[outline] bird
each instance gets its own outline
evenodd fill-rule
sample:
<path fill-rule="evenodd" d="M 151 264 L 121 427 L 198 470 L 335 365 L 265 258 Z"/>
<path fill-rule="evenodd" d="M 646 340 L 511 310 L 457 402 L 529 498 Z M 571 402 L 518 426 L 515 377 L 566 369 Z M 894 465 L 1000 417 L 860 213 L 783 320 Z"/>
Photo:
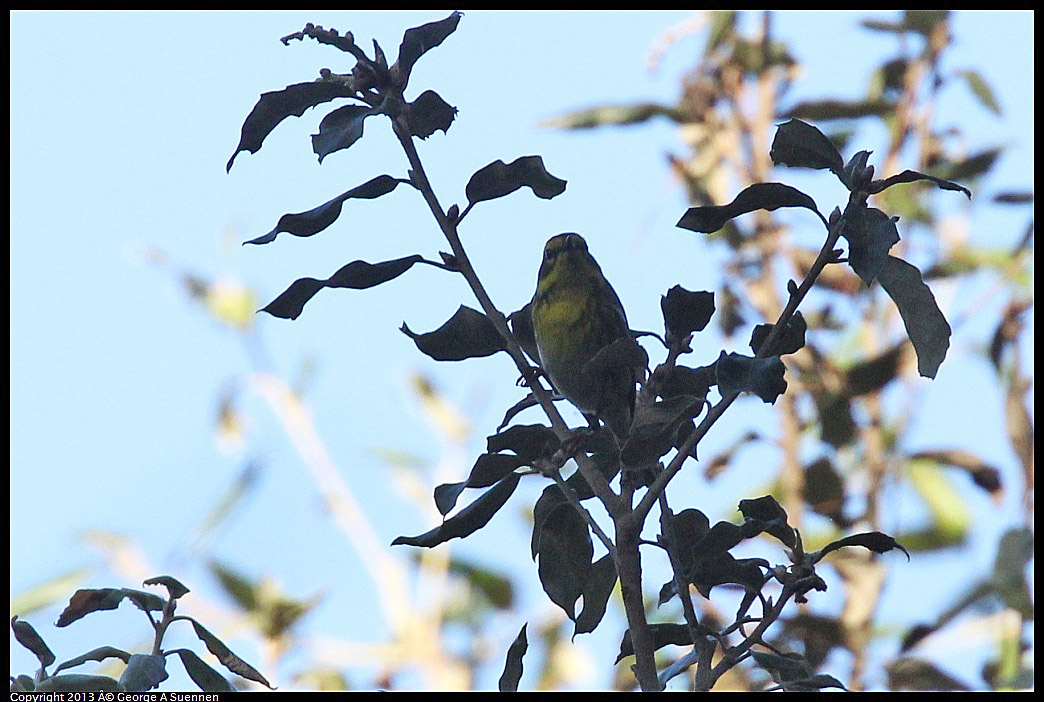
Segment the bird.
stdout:
<path fill-rule="evenodd" d="M 627 362 L 626 357 L 606 350 L 624 348 L 626 343 L 635 346 L 621 300 L 589 251 L 586 240 L 577 233 L 564 233 L 551 237 L 545 244 L 534 296 L 531 303 L 532 326 L 541 367 L 556 391 L 579 409 L 594 427 L 596 418 L 603 420 L 622 445 L 626 439 L 634 416 L 637 374 L 634 365 Z"/>

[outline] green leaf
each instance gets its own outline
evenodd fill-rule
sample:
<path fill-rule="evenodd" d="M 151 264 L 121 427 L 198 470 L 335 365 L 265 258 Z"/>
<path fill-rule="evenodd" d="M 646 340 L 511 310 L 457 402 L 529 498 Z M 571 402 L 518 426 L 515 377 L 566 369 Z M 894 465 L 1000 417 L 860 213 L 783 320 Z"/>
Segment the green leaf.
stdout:
<path fill-rule="evenodd" d="M 226 171 L 230 170 L 237 155 L 243 150 L 255 153 L 261 148 L 263 140 L 282 120 L 291 115 L 301 116 L 306 109 L 339 97 L 352 97 L 355 93 L 353 88 L 337 82 L 316 81 L 291 85 L 283 90 L 264 93 L 246 119 L 242 127 L 239 145 L 227 163 Z"/>
<path fill-rule="evenodd" d="M 969 88 L 982 105 L 999 117 L 1002 113 L 1000 106 L 991 87 L 977 71 L 971 70 L 966 70 L 961 73 Z"/>
<path fill-rule="evenodd" d="M 518 685 L 523 671 L 523 658 L 528 648 L 528 644 L 526 632 L 527 625 L 525 623 L 508 649 L 504 668 L 498 683 L 498 689 L 502 692 L 517 692 Z"/>
<path fill-rule="evenodd" d="M 419 254 L 374 264 L 359 260 L 347 264 L 326 280 L 307 278 L 298 279 L 274 300 L 261 310 L 279 318 L 295 320 L 301 313 L 305 304 L 317 293 L 325 287 L 337 288 L 366 289 L 388 281 L 403 274 L 417 262 L 424 260 Z"/>
<path fill-rule="evenodd" d="M 770 157 L 774 164 L 792 167 L 803 167 L 817 169 L 827 169 L 840 174 L 844 164 L 843 158 L 827 137 L 816 127 L 797 119 L 792 119 L 778 127 L 770 151 Z"/>
<path fill-rule="evenodd" d="M 702 206 L 689 208 L 675 226 L 701 233 L 713 233 L 723 228 L 729 220 L 735 217 L 761 209 L 772 211 L 782 207 L 803 207 L 819 214 L 814 199 L 797 189 L 781 183 L 756 183 L 742 190 L 730 204 L 718 206 Z"/>
<path fill-rule="evenodd" d="M 363 136 L 364 120 L 375 113 L 373 108 L 357 105 L 348 105 L 330 112 L 321 120 L 318 133 L 311 136 L 313 150 L 317 155 L 320 163 L 330 154 L 336 151 L 349 148 Z"/>
<path fill-rule="evenodd" d="M 525 156 L 517 159 L 509 164 L 499 160 L 490 163 L 473 174 L 466 187 L 466 195 L 470 204 L 506 196 L 524 186 L 530 187 L 537 196 L 544 199 L 550 199 L 564 192 L 567 182 L 557 178 L 546 172 L 541 156 Z"/>
<path fill-rule="evenodd" d="M 890 114 L 895 108 L 895 104 L 885 100 L 867 100 L 851 101 L 828 99 L 812 101 L 800 102 L 787 111 L 783 116 L 809 121 L 820 121 L 858 119 L 865 117 L 880 117 Z"/>
<path fill-rule="evenodd" d="M 447 132 L 458 110 L 447 103 L 436 93 L 428 89 L 412 102 L 407 104 L 407 118 L 410 134 L 424 140 L 438 130 Z"/>
<path fill-rule="evenodd" d="M 947 352 L 951 330 L 930 289 L 924 282 L 918 269 L 914 266 L 890 255 L 878 274 L 877 280 L 896 304 L 916 353 L 919 373 L 925 377 L 934 378 Z"/>
<path fill-rule="evenodd" d="M 392 191 L 403 181 L 388 175 L 380 175 L 363 184 L 343 193 L 323 204 L 303 213 L 282 215 L 274 229 L 264 235 L 243 243 L 246 244 L 267 244 L 274 240 L 280 232 L 284 232 L 301 237 L 311 236 L 325 229 L 339 217 L 344 201 L 351 199 L 374 199 Z"/>
<path fill-rule="evenodd" d="M 472 358 L 489 356 L 504 349 L 504 340 L 486 315 L 474 309 L 461 305 L 453 316 L 444 324 L 432 332 L 417 334 L 412 332 L 404 322 L 400 330 L 412 339 L 421 352 L 438 361 L 456 361 Z"/>
<path fill-rule="evenodd" d="M 570 112 L 542 122 L 541 126 L 554 129 L 585 129 L 603 126 L 618 126 L 642 123 L 661 116 L 679 123 L 685 119 L 682 111 L 676 108 L 654 103 L 640 103 L 628 105 L 603 105 Z"/>
<path fill-rule="evenodd" d="M 397 63 L 391 68 L 399 89 L 406 88 L 413 66 L 420 57 L 429 50 L 438 46 L 454 31 L 463 15 L 456 11 L 443 19 L 406 30 L 400 45 Z"/>
<path fill-rule="evenodd" d="M 400 536 L 393 541 L 392 545 L 403 544 L 430 548 L 454 538 L 463 538 L 483 527 L 506 502 L 518 484 L 521 474 L 513 473 L 503 479 L 473 502 L 452 517 L 446 520 L 439 526 L 421 535 L 410 537 Z"/>

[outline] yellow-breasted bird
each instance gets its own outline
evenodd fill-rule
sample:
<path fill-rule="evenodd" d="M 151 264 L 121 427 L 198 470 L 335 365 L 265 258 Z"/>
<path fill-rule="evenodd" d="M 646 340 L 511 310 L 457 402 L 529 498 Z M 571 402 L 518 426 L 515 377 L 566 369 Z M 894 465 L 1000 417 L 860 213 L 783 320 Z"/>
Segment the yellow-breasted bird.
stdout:
<path fill-rule="evenodd" d="M 620 299 L 589 252 L 586 241 L 577 233 L 565 233 L 552 237 L 545 245 L 531 310 L 534 335 L 542 367 L 556 390 L 574 404 L 587 418 L 598 417 L 605 422 L 621 442 L 626 438 L 633 418 L 635 399 L 636 372 L 634 367 L 618 364 L 590 363 L 601 350 L 618 340 L 630 338 L 628 322 Z"/>

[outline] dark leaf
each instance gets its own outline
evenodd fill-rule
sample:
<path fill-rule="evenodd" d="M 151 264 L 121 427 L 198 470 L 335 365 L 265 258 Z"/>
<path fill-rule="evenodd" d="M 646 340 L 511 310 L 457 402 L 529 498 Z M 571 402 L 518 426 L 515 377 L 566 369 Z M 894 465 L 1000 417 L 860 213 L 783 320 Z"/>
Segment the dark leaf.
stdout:
<path fill-rule="evenodd" d="M 195 684 L 204 692 L 233 692 L 234 688 L 227 679 L 203 661 L 196 653 L 189 649 L 178 649 L 172 652 L 178 654 L 188 674 Z"/>
<path fill-rule="evenodd" d="M 804 167 L 818 169 L 827 169 L 840 173 L 844 164 L 843 158 L 827 137 L 815 127 L 798 119 L 792 119 L 778 127 L 770 151 L 770 157 L 774 164 L 795 167 Z"/>
<path fill-rule="evenodd" d="M 660 394 L 664 399 L 685 395 L 700 398 L 705 398 L 711 386 L 717 383 L 713 366 L 694 368 L 676 365 L 658 376 L 660 383 Z"/>
<path fill-rule="evenodd" d="M 398 58 L 392 71 L 397 77 L 397 82 L 400 89 L 406 87 L 413 67 L 417 60 L 429 50 L 441 44 L 456 29 L 462 15 L 458 12 L 454 12 L 447 17 L 439 21 L 429 23 L 406 30 L 399 48 Z"/>
<path fill-rule="evenodd" d="M 870 183 L 868 190 L 871 194 L 879 193 L 894 185 L 922 181 L 929 181 L 935 183 L 939 188 L 963 192 L 970 199 L 972 195 L 970 190 L 956 183 L 912 170 L 908 170 L 881 180 L 875 180 Z"/>
<path fill-rule="evenodd" d="M 518 685 L 523 671 L 523 659 L 528 647 L 526 631 L 527 625 L 525 623 L 508 649 L 505 665 L 498 684 L 499 692 L 517 692 Z"/>
<path fill-rule="evenodd" d="M 197 636 L 203 641 L 209 651 L 218 658 L 219 662 L 229 670 L 237 675 L 262 684 L 270 689 L 274 689 L 260 673 L 233 653 L 224 643 L 195 620 L 190 620 Z"/>
<path fill-rule="evenodd" d="M 131 654 L 120 649 L 108 646 L 103 646 L 75 658 L 65 661 L 53 670 L 53 674 L 56 674 L 62 670 L 80 665 L 89 661 L 96 661 L 100 662 L 109 658 L 117 658 L 126 663 L 130 661 Z"/>
<path fill-rule="evenodd" d="M 336 197 L 317 207 L 303 213 L 282 215 L 274 229 L 263 236 L 244 242 L 246 244 L 267 244 L 274 240 L 279 233 L 284 232 L 301 237 L 311 236 L 325 229 L 339 217 L 344 201 L 350 199 L 374 199 L 394 190 L 401 181 L 389 175 L 381 175 Z"/>
<path fill-rule="evenodd" d="M 279 318 L 295 320 L 301 313 L 305 304 L 322 289 L 328 287 L 337 288 L 365 289 L 388 281 L 404 273 L 416 263 L 424 259 L 419 254 L 374 264 L 359 260 L 347 264 L 326 280 L 319 280 L 312 278 L 303 278 L 296 281 L 274 300 L 261 310 Z"/>
<path fill-rule="evenodd" d="M 778 356 L 754 358 L 722 351 L 716 364 L 716 378 L 718 387 L 723 397 L 742 391 L 754 393 L 766 403 L 773 404 L 778 396 L 786 390 L 787 385 L 784 375 L 785 367 Z"/>
<path fill-rule="evenodd" d="M 144 580 L 143 585 L 156 585 L 165 587 L 168 590 L 169 598 L 175 600 L 187 594 L 190 590 L 176 579 L 170 576 L 159 576 Z"/>
<path fill-rule="evenodd" d="M 14 616 L 11 620 L 11 626 L 15 637 L 19 644 L 26 648 L 36 656 L 44 669 L 55 661 L 55 657 L 46 644 L 30 624 Z"/>
<path fill-rule="evenodd" d="M 684 646 L 693 644 L 692 637 L 687 625 L 671 623 L 657 623 L 649 625 L 654 642 L 654 646 L 657 650 L 667 645 L 673 645 Z M 634 651 L 629 630 L 624 632 L 619 653 L 615 663 L 617 663 L 627 656 L 634 655 Z"/>
<path fill-rule="evenodd" d="M 454 538 L 463 538 L 483 527 L 506 502 L 517 486 L 520 474 L 512 473 L 452 517 L 446 520 L 439 526 L 423 534 L 412 537 L 399 536 L 393 541 L 392 545 L 403 544 L 430 548 Z"/>
<path fill-rule="evenodd" d="M 85 589 L 77 590 L 71 598 L 69 603 L 59 617 L 56 626 L 63 627 L 75 621 L 92 612 L 116 609 L 124 598 L 130 599 L 139 608 L 146 611 L 162 611 L 167 602 L 153 594 L 129 589 L 120 589 L 104 588 L 102 589 Z"/>
<path fill-rule="evenodd" d="M 854 397 L 873 393 L 882 389 L 898 377 L 901 361 L 908 348 L 904 340 L 879 355 L 856 364 L 848 368 L 844 373 L 844 379 L 843 386 L 845 394 L 850 397 Z"/>
<path fill-rule="evenodd" d="M 560 442 L 552 429 L 545 425 L 536 424 L 532 425 L 516 425 L 496 434 L 487 437 L 487 452 L 492 453 L 498 453 L 507 450 L 512 451 L 528 462 L 544 457 L 550 457 L 558 448 Z"/>
<path fill-rule="evenodd" d="M 819 214 L 814 200 L 803 192 L 785 184 L 772 182 L 768 183 L 756 183 L 742 190 L 729 205 L 690 207 L 675 226 L 700 233 L 712 233 L 721 229 L 732 218 L 761 209 L 772 211 L 782 207 L 803 207 Z"/>
<path fill-rule="evenodd" d="M 825 457 L 821 457 L 805 467 L 805 478 L 803 492 L 803 497 L 806 503 L 818 514 L 826 516 L 839 526 L 846 526 L 842 511 L 844 500 L 844 485 L 841 477 L 829 459 Z"/>
<path fill-rule="evenodd" d="M 557 178 L 546 172 L 541 156 L 525 156 L 517 159 L 509 164 L 499 160 L 490 163 L 473 174 L 466 187 L 466 196 L 471 204 L 501 197 L 509 194 L 524 186 L 529 186 L 537 196 L 544 199 L 550 199 L 564 192 L 567 182 Z"/>
<path fill-rule="evenodd" d="M 575 622 L 574 635 L 588 633 L 594 630 L 603 618 L 610 597 L 618 577 L 614 560 L 611 555 L 607 553 L 592 565 L 584 588 L 582 610 Z"/>
<path fill-rule="evenodd" d="M 831 542 L 820 551 L 819 559 L 832 551 L 849 546 L 860 546 L 868 549 L 876 553 L 885 553 L 894 549 L 899 549 L 906 555 L 909 561 L 910 555 L 894 538 L 881 532 L 874 531 L 865 533 L 856 534 Z"/>
<path fill-rule="evenodd" d="M 138 692 L 146 692 L 156 687 L 169 676 L 165 669 L 165 659 L 163 655 L 140 654 L 132 654 L 120 679 L 120 685 L 124 690 Z"/>
<path fill-rule="evenodd" d="M 236 156 L 243 150 L 256 153 L 261 147 L 263 140 L 282 120 L 291 115 L 300 116 L 306 109 L 339 97 L 350 97 L 354 95 L 354 89 L 336 82 L 317 81 L 291 85 L 283 90 L 264 93 L 243 124 L 239 145 L 226 165 L 226 171 L 230 170 Z"/>
<path fill-rule="evenodd" d="M 36 685 L 34 692 L 63 692 L 96 693 L 103 692 L 110 693 L 125 692 L 117 680 L 110 677 L 97 675 L 70 674 L 50 677 Z"/>
<path fill-rule="evenodd" d="M 925 377 L 934 378 L 947 352 L 951 329 L 938 306 L 930 289 L 924 282 L 918 269 L 912 265 L 891 255 L 878 274 L 877 280 L 896 304 L 916 353 L 919 373 Z"/>
<path fill-rule="evenodd" d="M 745 518 L 752 519 L 756 519 L 765 522 L 779 519 L 786 523 L 788 517 L 786 511 L 770 494 L 762 497 L 754 499 L 742 499 L 739 503 L 739 509 Z"/>
<path fill-rule="evenodd" d="M 478 457 L 467 480 L 463 482 L 438 485 L 434 491 L 434 499 L 439 512 L 444 516 L 453 509 L 459 496 L 465 488 L 475 488 L 491 486 L 518 468 L 526 464 L 525 460 L 517 456 L 506 454 L 495 454 L 485 453 Z"/>
<path fill-rule="evenodd" d="M 531 557 L 535 562 L 540 549 L 540 543 L 544 522 L 553 513 L 560 508 L 569 506 L 568 500 L 556 483 L 545 486 L 533 508 L 533 524 L 531 536 Z"/>
<path fill-rule="evenodd" d="M 876 278 L 888 259 L 888 252 L 900 239 L 894 220 L 879 210 L 863 206 L 851 207 L 846 208 L 844 227 L 841 234 L 849 242 L 849 264 L 867 286 Z"/>
<path fill-rule="evenodd" d="M 435 131 L 440 130 L 447 132 L 457 112 L 457 108 L 450 106 L 435 91 L 427 90 L 412 102 L 407 104 L 407 116 L 410 134 L 424 139 L 432 135 Z"/>
<path fill-rule="evenodd" d="M 570 505 L 563 504 L 548 515 L 541 524 L 538 551 L 538 574 L 543 588 L 551 600 L 563 610 L 572 621 L 576 619 L 575 607 L 577 599 L 583 594 L 592 565 L 593 545 L 588 525 L 581 515 Z"/>
<path fill-rule="evenodd" d="M 336 151 L 350 147 L 363 136 L 364 120 L 375 112 L 372 108 L 358 105 L 349 105 L 337 109 L 326 115 L 320 122 L 318 134 L 313 134 L 311 138 L 313 149 L 321 163 L 324 157 Z"/>
<path fill-rule="evenodd" d="M 788 321 L 784 332 L 777 338 L 773 348 L 765 351 L 761 356 L 777 356 L 795 353 L 805 346 L 805 334 L 807 330 L 807 323 L 799 310 Z M 757 355 L 761 350 L 761 346 L 767 339 L 775 325 L 769 324 L 762 324 L 755 327 L 751 336 L 750 347 Z"/>
<path fill-rule="evenodd" d="M 888 682 L 888 689 L 895 691 L 929 691 L 933 692 L 954 691 L 971 691 L 969 687 L 941 670 L 930 662 L 909 658 L 902 658 L 891 663 L 887 666 Z"/>
<path fill-rule="evenodd" d="M 803 120 L 824 121 L 843 119 L 855 119 L 872 116 L 879 117 L 890 114 L 895 108 L 895 104 L 885 100 L 846 101 L 842 100 L 825 99 L 823 100 L 800 102 L 787 111 L 784 116 Z"/>
<path fill-rule="evenodd" d="M 539 363 L 539 352 L 536 345 L 532 322 L 531 307 L 533 302 L 529 302 L 521 309 L 511 313 L 508 318 L 511 329 L 517 341 L 525 352 L 535 363 Z"/>
<path fill-rule="evenodd" d="M 675 285 L 668 291 L 667 295 L 661 297 L 661 309 L 667 334 L 677 338 L 682 338 L 694 332 L 701 331 L 707 326 L 715 310 L 713 293 L 704 291 L 700 292 L 694 292 L 686 290 L 679 285 Z"/>
<path fill-rule="evenodd" d="M 702 411 L 703 399 L 691 396 L 678 396 L 640 406 L 635 414 L 629 434 L 621 450 L 621 461 L 628 466 L 640 467 L 657 460 L 674 447 L 677 430 L 682 423 L 695 417 Z"/>
<path fill-rule="evenodd" d="M 1001 488 L 1000 471 L 994 466 L 990 465 L 971 452 L 959 449 L 950 449 L 948 450 L 923 451 L 910 456 L 910 460 L 928 460 L 940 464 L 953 466 L 967 471 L 975 484 L 991 493 L 997 493 Z"/>
<path fill-rule="evenodd" d="M 782 685 L 788 690 L 793 689 L 786 684 L 792 681 L 809 678 L 813 672 L 804 657 L 799 654 L 780 655 L 775 653 L 752 651 L 752 657 L 759 666 L 770 673 L 774 681 Z"/>
<path fill-rule="evenodd" d="M 428 333 L 416 334 L 409 330 L 404 322 L 400 330 L 413 340 L 421 352 L 438 361 L 456 361 L 472 358 L 489 356 L 504 349 L 504 340 L 487 316 L 480 312 L 462 305 L 452 317 L 438 329 Z"/>

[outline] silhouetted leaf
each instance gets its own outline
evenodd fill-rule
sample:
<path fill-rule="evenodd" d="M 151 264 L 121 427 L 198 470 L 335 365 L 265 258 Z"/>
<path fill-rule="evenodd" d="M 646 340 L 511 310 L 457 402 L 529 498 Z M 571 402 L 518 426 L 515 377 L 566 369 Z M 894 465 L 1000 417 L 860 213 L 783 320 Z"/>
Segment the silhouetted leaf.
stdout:
<path fill-rule="evenodd" d="M 419 254 L 373 264 L 359 260 L 345 265 L 326 280 L 307 278 L 298 279 L 274 300 L 261 310 L 279 318 L 288 319 L 296 319 L 301 313 L 305 304 L 322 289 L 327 287 L 336 288 L 366 289 L 390 280 L 404 273 L 416 263 L 424 259 Z"/>
<path fill-rule="evenodd" d="M 874 531 L 865 533 L 856 534 L 831 542 L 819 552 L 819 559 L 833 551 L 847 546 L 860 546 L 868 549 L 876 553 L 885 553 L 894 549 L 899 549 L 910 559 L 909 553 L 892 537 L 881 532 Z"/>
<path fill-rule="evenodd" d="M 525 460 L 532 461 L 542 457 L 548 457 L 557 450 L 560 442 L 552 429 L 545 425 L 535 424 L 533 425 L 516 425 L 498 433 L 487 437 L 487 452 L 492 453 L 498 453 L 507 450 L 512 451 Z"/>
<path fill-rule="evenodd" d="M 768 350 L 763 356 L 777 356 L 795 353 L 805 346 L 805 334 L 807 330 L 807 324 L 801 312 L 797 311 L 788 321 L 784 332 L 777 339 L 773 348 Z M 760 351 L 762 345 L 767 339 L 775 325 L 771 324 L 756 325 L 752 333 L 749 345 L 756 355 Z"/>
<path fill-rule="evenodd" d="M 742 190 L 729 205 L 690 207 L 675 226 L 701 233 L 712 233 L 721 229 L 732 218 L 761 209 L 772 211 L 782 207 L 801 207 L 819 213 L 813 199 L 796 188 L 780 183 L 756 183 Z"/>
<path fill-rule="evenodd" d="M 43 640 L 29 623 L 14 616 L 11 620 L 11 626 L 15 637 L 19 644 L 26 648 L 36 656 L 40 662 L 42 667 L 47 667 L 55 661 L 55 656 Z"/>
<path fill-rule="evenodd" d="M 176 600 L 191 591 L 176 579 L 170 576 L 158 576 L 144 580 L 143 585 L 156 585 L 164 587 L 168 590 L 169 598 Z"/>
<path fill-rule="evenodd" d="M 592 565 L 593 545 L 588 525 L 580 514 L 569 504 L 562 504 L 545 518 L 541 526 L 537 557 L 539 579 L 544 590 L 552 601 L 562 609 L 571 621 L 576 619 L 575 604 L 583 593 Z"/>
<path fill-rule="evenodd" d="M 153 689 L 169 677 L 165 669 L 166 658 L 162 655 L 144 654 L 132 654 L 119 681 L 122 688 L 129 691 L 145 692 Z"/>
<path fill-rule="evenodd" d="M 687 396 L 678 396 L 643 405 L 637 408 L 629 434 L 621 450 L 620 458 L 624 465 L 635 467 L 644 466 L 656 460 L 674 447 L 677 430 L 682 423 L 698 415 L 702 410 L 703 403 L 702 398 Z"/>
<path fill-rule="evenodd" d="M 270 689 L 274 689 L 260 673 L 233 653 L 224 643 L 196 621 L 190 619 L 196 634 L 204 643 L 209 651 L 218 658 L 219 662 L 229 670 L 237 675 L 262 684 Z"/>
<path fill-rule="evenodd" d="M 463 14 L 454 11 L 446 18 L 406 30 L 399 48 L 398 58 L 392 70 L 400 89 L 406 87 L 413 67 L 417 60 L 426 52 L 442 43 L 456 28 Z"/>
<path fill-rule="evenodd" d="M 204 692 L 233 692 L 234 688 L 227 679 L 203 661 L 196 653 L 189 649 L 178 649 L 172 652 L 178 654 L 186 671 L 195 684 Z"/>
<path fill-rule="evenodd" d="M 318 133 L 311 136 L 313 150 L 317 155 L 320 163 L 328 155 L 336 151 L 350 147 L 363 136 L 365 118 L 374 114 L 373 108 L 357 105 L 348 105 L 330 112 L 321 120 Z"/>
<path fill-rule="evenodd" d="M 412 102 L 407 104 L 407 117 L 410 134 L 424 139 L 432 135 L 435 131 L 440 130 L 447 132 L 457 112 L 457 108 L 450 106 L 435 91 L 427 90 Z"/>
<path fill-rule="evenodd" d="M 654 648 L 657 650 L 667 645 L 675 645 L 684 646 L 693 644 L 692 637 L 687 625 L 671 623 L 656 623 L 648 625 L 654 641 Z M 620 649 L 615 664 L 627 656 L 634 655 L 634 651 L 629 629 L 624 634 L 621 642 Z"/>
<path fill-rule="evenodd" d="M 663 316 L 666 332 L 673 337 L 682 338 L 694 332 L 701 331 L 706 327 L 714 313 L 714 294 L 710 292 L 694 292 L 686 290 L 679 285 L 671 287 L 665 296 L 661 296 L 661 311 Z"/>
<path fill-rule="evenodd" d="M 453 316 L 439 328 L 431 332 L 418 334 L 411 331 L 404 322 L 400 330 L 412 339 L 421 352 L 438 361 L 456 361 L 472 358 L 489 356 L 504 349 L 504 340 L 486 315 L 474 309 L 461 305 Z"/>
<path fill-rule="evenodd" d="M 716 364 L 716 378 L 719 389 L 723 397 L 736 392 L 753 392 L 766 403 L 773 404 L 778 396 L 786 390 L 787 383 L 784 377 L 785 366 L 778 356 L 755 358 L 733 353 L 722 351 Z"/>
<path fill-rule="evenodd" d="M 827 169 L 840 173 L 844 164 L 843 158 L 827 137 L 816 127 L 797 119 L 791 119 L 778 127 L 770 151 L 770 157 L 774 164 L 795 167 L 804 167 L 818 169 Z"/>
<path fill-rule="evenodd" d="M 244 242 L 244 244 L 267 244 L 274 240 L 280 232 L 284 232 L 301 237 L 311 236 L 325 229 L 339 217 L 344 201 L 351 199 L 374 199 L 394 190 L 403 181 L 388 175 L 380 175 L 363 184 L 343 193 L 323 204 L 303 213 L 282 215 L 274 229 L 263 236 Z"/>
<path fill-rule="evenodd" d="M 291 85 L 283 90 L 264 93 L 246 119 L 242 127 L 239 145 L 227 163 L 226 171 L 230 170 L 238 153 L 245 150 L 255 154 L 261 147 L 263 140 L 282 120 L 291 115 L 300 116 L 306 109 L 339 97 L 350 97 L 354 95 L 354 89 L 338 82 L 315 81 Z"/>
<path fill-rule="evenodd" d="M 463 538 L 483 527 L 506 502 L 513 492 L 521 475 L 513 472 L 455 515 L 446 520 L 439 526 L 423 534 L 412 537 L 399 536 L 393 541 L 392 545 L 403 544 L 430 548 L 454 538 Z"/>
<path fill-rule="evenodd" d="M 525 352 L 535 363 L 539 363 L 539 352 L 536 345 L 532 322 L 531 307 L 533 302 L 529 302 L 521 309 L 511 313 L 508 318 L 511 330 L 519 344 Z"/>
<path fill-rule="evenodd" d="M 471 204 L 505 196 L 524 186 L 529 186 L 537 196 L 544 199 L 550 199 L 564 192 L 567 182 L 557 178 L 546 172 L 541 156 L 525 156 L 517 159 L 509 164 L 499 160 L 492 162 L 474 173 L 466 186 L 466 196 Z"/>
<path fill-rule="evenodd" d="M 578 634 L 588 633 L 594 630 L 603 618 L 607 606 L 608 600 L 611 595 L 618 577 L 614 560 L 611 555 L 607 553 L 592 565 L 583 592 L 583 602 L 582 611 L 575 621 L 574 632 L 574 637 Z"/>
<path fill-rule="evenodd" d="M 498 682 L 498 688 L 500 692 L 517 692 L 518 685 L 523 671 L 523 658 L 528 648 L 528 644 L 526 632 L 527 624 L 524 624 L 509 648 L 506 657 L 505 666 Z"/>
<path fill-rule="evenodd" d="M 920 376 L 934 378 L 947 352 L 951 329 L 938 306 L 930 289 L 923 281 L 919 270 L 915 266 L 890 255 L 887 261 L 878 274 L 877 280 L 896 304 L 916 353 Z"/>
<path fill-rule="evenodd" d="M 166 604 L 165 600 L 153 594 L 129 589 L 121 589 L 103 588 L 101 589 L 85 589 L 77 590 L 70 599 L 69 603 L 59 617 L 56 626 L 63 627 L 75 621 L 92 612 L 116 609 L 125 598 L 130 600 L 143 611 L 162 611 Z"/>
<path fill-rule="evenodd" d="M 867 189 L 871 194 L 879 193 L 894 185 L 922 181 L 928 181 L 934 183 L 939 187 L 943 189 L 963 192 L 970 199 L 972 194 L 970 190 L 956 183 L 950 181 L 911 170 L 906 170 L 900 173 L 881 180 L 875 180 L 870 183 Z"/>
<path fill-rule="evenodd" d="M 62 670 L 77 666 L 89 661 L 95 661 L 100 662 L 109 658 L 116 658 L 128 664 L 132 654 L 120 649 L 109 646 L 103 646 L 64 662 L 54 669 L 53 674 L 56 674 Z"/>
<path fill-rule="evenodd" d="M 494 484 L 516 469 L 526 464 L 526 460 L 514 455 L 495 453 L 484 453 L 478 457 L 467 480 L 462 482 L 438 485 L 434 491 L 434 499 L 440 514 L 445 515 L 453 509 L 459 496 L 465 488 L 487 487 Z"/>
<path fill-rule="evenodd" d="M 850 207 L 845 211 L 845 224 L 841 234 L 849 242 L 849 264 L 867 286 L 875 279 L 887 260 L 889 251 L 900 239 L 894 220 L 879 210 L 862 206 Z"/>
<path fill-rule="evenodd" d="M 47 692 L 62 692 L 97 693 L 101 692 L 110 693 L 125 692 L 118 681 L 108 676 L 76 674 L 69 674 L 50 677 L 37 684 L 33 691 L 38 693 Z"/>

